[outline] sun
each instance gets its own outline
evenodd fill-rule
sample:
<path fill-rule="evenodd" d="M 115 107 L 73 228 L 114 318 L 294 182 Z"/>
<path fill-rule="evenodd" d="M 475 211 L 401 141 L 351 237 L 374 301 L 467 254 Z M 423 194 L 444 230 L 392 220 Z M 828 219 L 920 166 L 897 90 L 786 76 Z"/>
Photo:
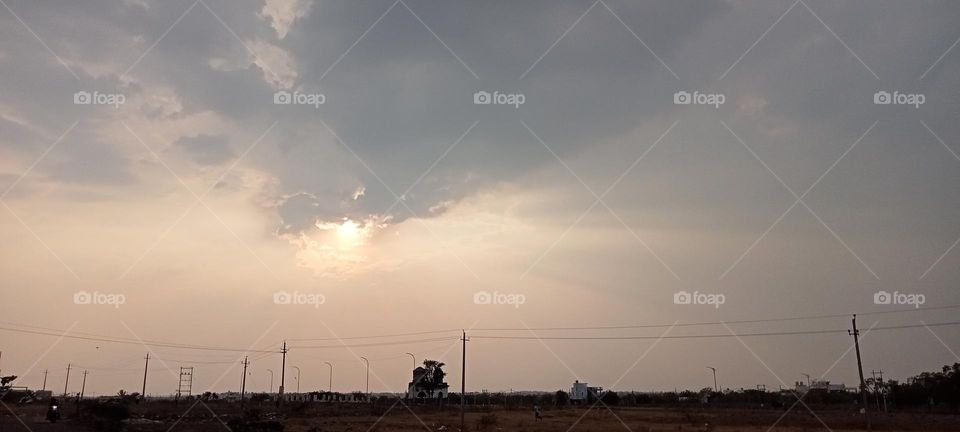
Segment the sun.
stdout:
<path fill-rule="evenodd" d="M 361 229 L 360 225 L 356 222 L 349 219 L 345 219 L 342 224 L 338 225 L 336 228 L 337 235 L 341 240 L 348 241 L 353 241 L 357 240 L 360 234 Z"/>

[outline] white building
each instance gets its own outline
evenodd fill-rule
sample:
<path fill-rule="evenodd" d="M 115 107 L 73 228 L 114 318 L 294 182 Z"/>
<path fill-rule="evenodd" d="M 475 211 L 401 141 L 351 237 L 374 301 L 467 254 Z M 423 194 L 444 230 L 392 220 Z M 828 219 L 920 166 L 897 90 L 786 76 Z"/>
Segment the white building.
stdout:
<path fill-rule="evenodd" d="M 586 383 L 582 383 L 577 380 L 573 384 L 570 391 L 570 401 L 573 403 L 588 402 L 599 396 L 602 391 L 602 387 L 591 387 Z"/>

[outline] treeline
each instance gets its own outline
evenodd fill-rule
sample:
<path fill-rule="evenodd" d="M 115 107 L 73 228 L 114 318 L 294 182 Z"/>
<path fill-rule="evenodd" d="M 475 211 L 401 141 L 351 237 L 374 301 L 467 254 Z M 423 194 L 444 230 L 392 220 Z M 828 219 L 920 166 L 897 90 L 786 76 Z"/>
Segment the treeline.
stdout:
<path fill-rule="evenodd" d="M 887 395 L 888 403 L 894 402 L 895 406 L 906 407 L 917 407 L 926 406 L 932 409 L 944 406 L 948 407 L 952 412 L 957 413 L 960 406 L 960 363 L 955 363 L 944 367 L 938 372 L 925 372 L 911 378 L 905 383 L 900 383 L 896 381 L 877 382 L 872 379 L 868 380 L 868 387 L 873 387 L 881 395 Z"/>
<path fill-rule="evenodd" d="M 768 390 L 757 389 L 725 390 L 717 393 L 708 387 L 699 391 L 653 392 L 623 392 L 605 391 L 599 394 L 591 394 L 587 401 L 579 401 L 580 404 L 634 407 L 704 406 L 722 408 L 783 408 L 795 404 L 798 394 L 792 389 Z M 954 363 L 937 372 L 925 372 L 910 378 L 904 383 L 893 380 L 882 380 L 871 378 L 866 380 L 870 410 L 923 410 L 960 413 L 960 363 Z M 488 393 L 466 394 L 466 404 L 470 406 L 486 406 L 510 409 L 526 409 L 536 405 L 543 407 L 563 407 L 574 405 L 567 392 L 561 390 L 553 393 L 530 394 Z M 801 395 L 806 405 L 846 407 L 859 410 L 862 395 L 854 388 L 847 391 L 830 391 L 823 389 L 812 389 Z M 446 404 L 459 405 L 460 395 L 451 393 Z"/>

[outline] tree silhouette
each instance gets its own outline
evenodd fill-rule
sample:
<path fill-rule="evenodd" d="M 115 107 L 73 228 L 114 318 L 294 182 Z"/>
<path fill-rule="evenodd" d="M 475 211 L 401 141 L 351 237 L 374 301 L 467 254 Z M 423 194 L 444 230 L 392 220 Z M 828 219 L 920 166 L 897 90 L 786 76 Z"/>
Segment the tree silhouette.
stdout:
<path fill-rule="evenodd" d="M 449 387 L 444 381 L 446 374 L 442 369 L 446 364 L 433 360 L 425 359 L 423 362 L 423 367 L 419 368 L 415 371 L 415 385 L 424 390 L 433 398 L 435 391 Z"/>

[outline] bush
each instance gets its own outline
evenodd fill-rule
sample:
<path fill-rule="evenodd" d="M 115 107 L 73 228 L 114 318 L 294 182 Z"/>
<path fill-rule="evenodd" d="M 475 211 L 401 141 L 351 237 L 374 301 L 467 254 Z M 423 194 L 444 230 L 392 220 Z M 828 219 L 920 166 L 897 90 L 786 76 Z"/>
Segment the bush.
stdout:
<path fill-rule="evenodd" d="M 610 406 L 617 406 L 620 402 L 620 398 L 617 392 L 611 390 L 607 390 L 601 397 L 601 400 L 603 404 Z"/>
<path fill-rule="evenodd" d="M 93 425 L 95 430 L 110 432 L 123 430 L 123 420 L 130 418 L 130 410 L 127 404 L 119 400 L 109 400 L 111 401 L 97 402 L 89 405 L 84 408 L 85 412 L 91 416 Z"/>

